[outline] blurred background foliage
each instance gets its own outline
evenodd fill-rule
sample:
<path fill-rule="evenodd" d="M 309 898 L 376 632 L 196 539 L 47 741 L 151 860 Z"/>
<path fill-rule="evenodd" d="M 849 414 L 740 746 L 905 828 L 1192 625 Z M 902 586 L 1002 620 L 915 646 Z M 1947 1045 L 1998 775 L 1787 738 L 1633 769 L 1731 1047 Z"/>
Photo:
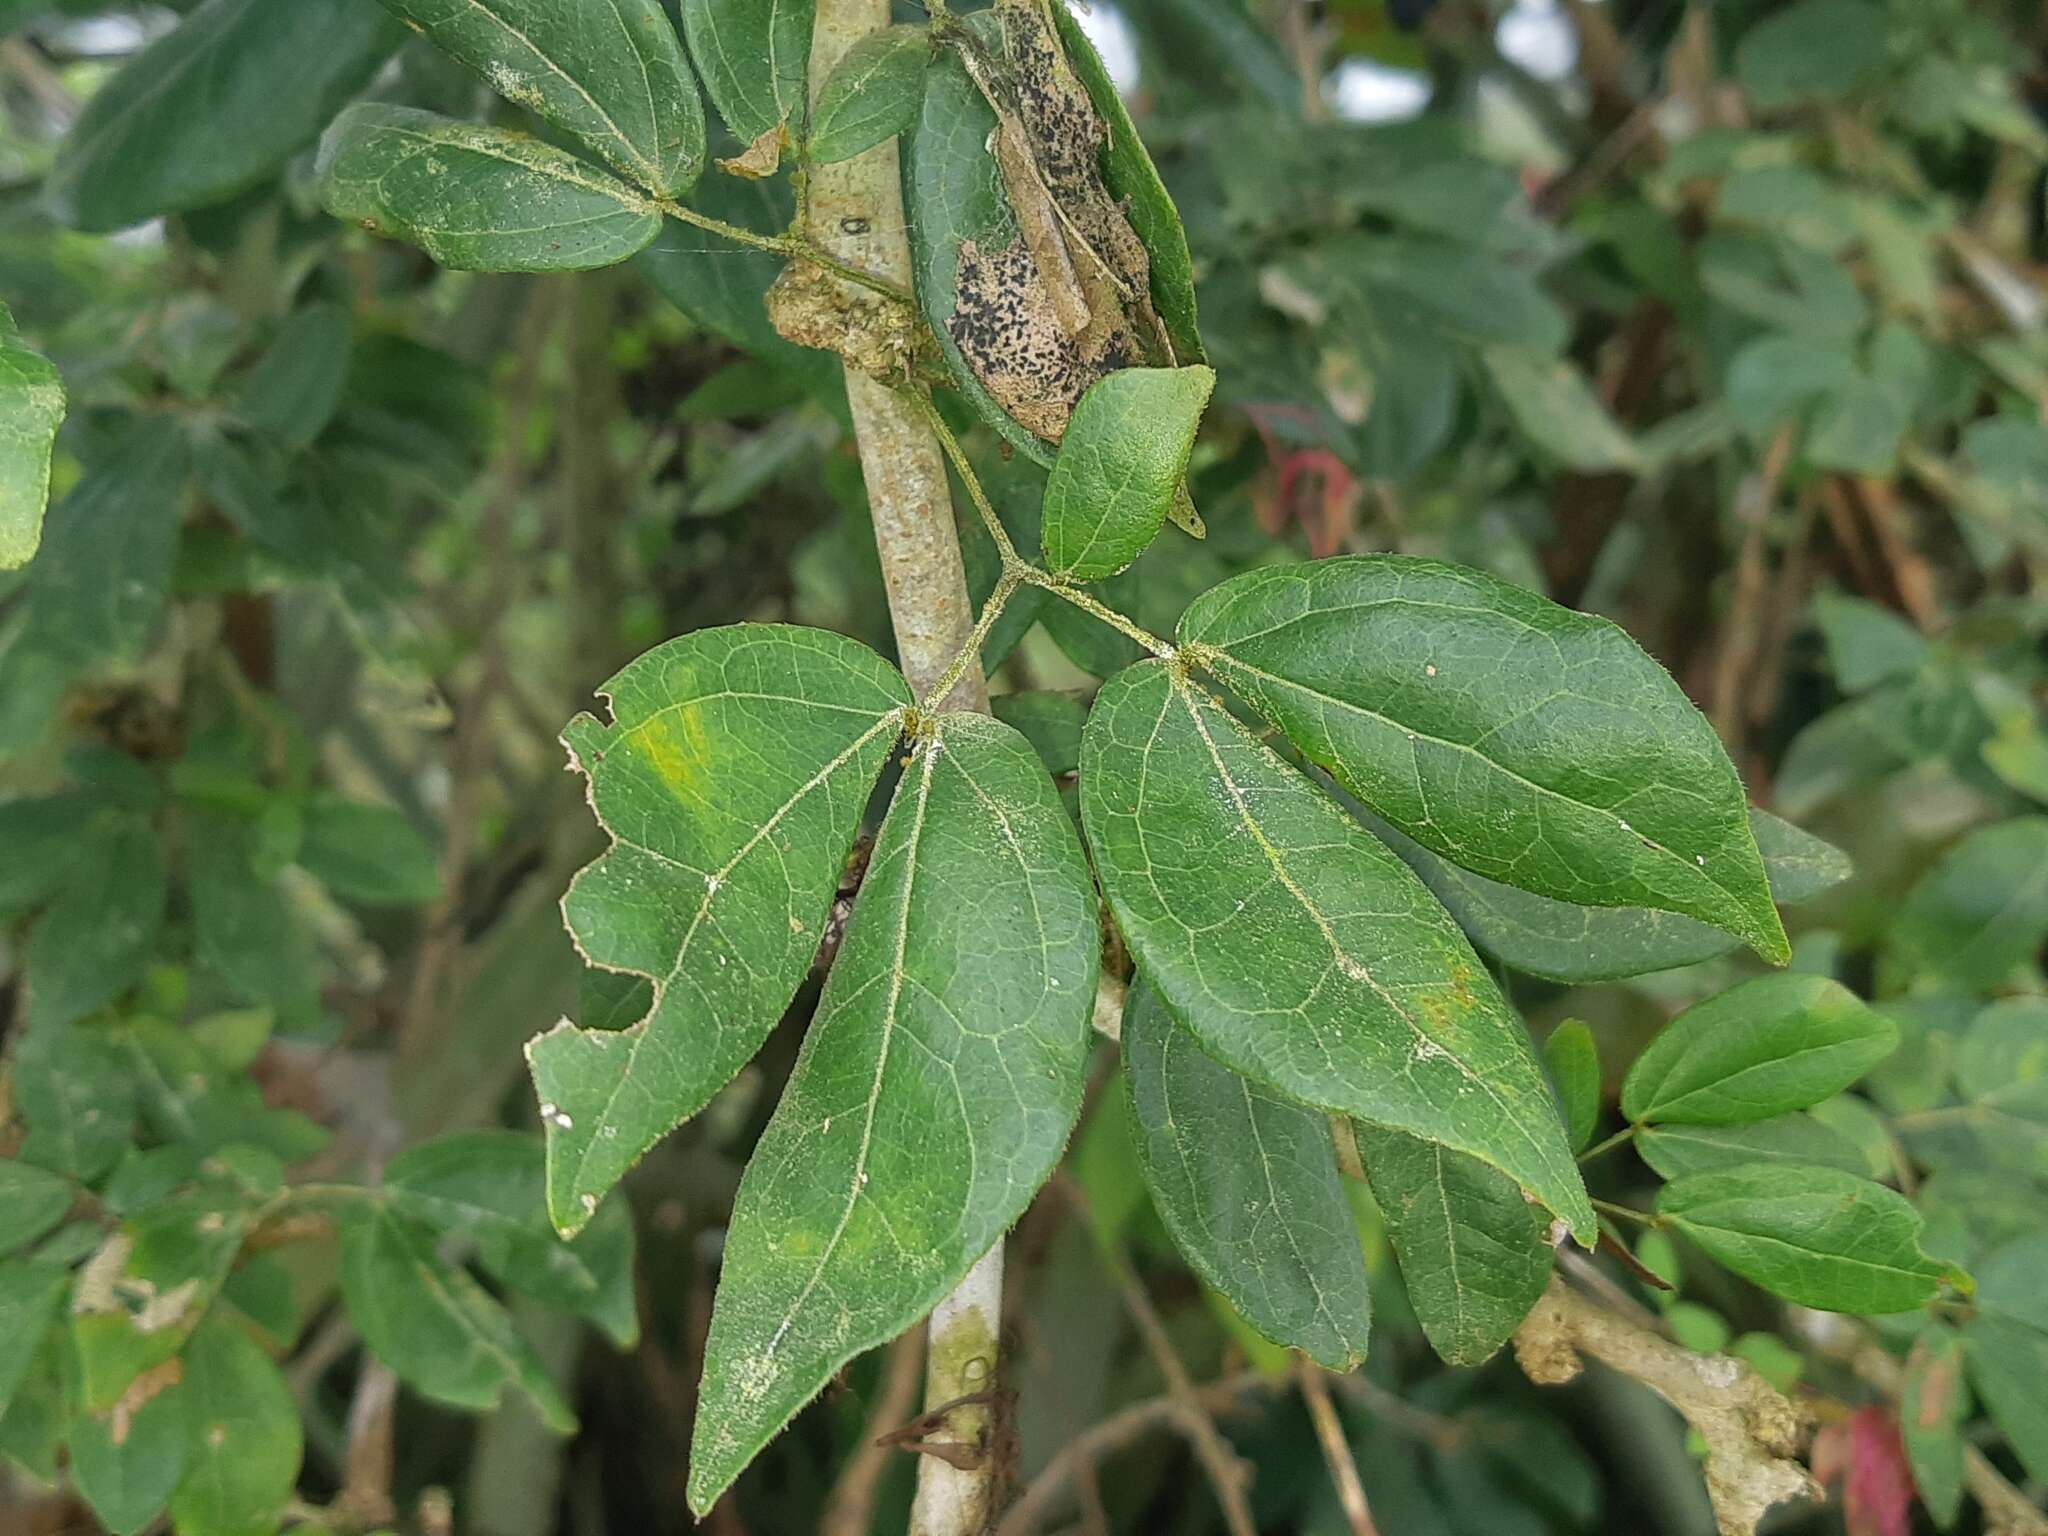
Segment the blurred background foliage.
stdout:
<path fill-rule="evenodd" d="M 608 1247 L 561 1250 L 538 1221 L 536 1124 L 518 1047 L 565 1011 L 588 1023 L 633 1017 L 632 990 L 580 968 L 555 901 L 599 840 L 554 735 L 620 663 L 667 635 L 750 617 L 827 626 L 889 651 L 890 633 L 836 363 L 778 339 L 759 306 L 778 262 L 676 224 L 629 268 L 563 280 L 451 274 L 318 212 L 308 148 L 357 94 L 513 123 L 517 112 L 360 0 L 210 0 L 199 6 L 0 0 L 0 297 L 70 391 L 43 551 L 0 583 L 0 997 L 7 1034 L 0 1251 L 22 1253 L 0 1287 L 0 1524 L 64 1532 L 158 1506 L 108 1470 L 51 1287 L 126 1218 L 128 1310 L 188 1281 L 184 1391 L 253 1404 L 220 1510 L 172 1503 L 183 1528 L 575 1534 L 679 1530 L 694 1387 L 727 1204 L 816 997 L 809 987 L 758 1062 L 631 1176 Z M 1935 1248 L 1978 1273 L 1972 1410 L 1945 1322 L 1863 1324 L 1786 1307 L 1657 1235 L 1641 1253 L 1677 1290 L 1613 1278 L 1690 1348 L 1730 1348 L 1815 1405 L 1837 1497 L 1773 1528 L 1891 1536 L 1934 1518 L 2016 1532 L 1926 1483 L 1971 1445 L 2022 1490 L 2048 1482 L 2048 740 L 2042 719 L 2048 561 L 2048 250 L 2043 231 L 2048 12 L 2032 0 L 1099 0 L 1087 18 L 1186 219 L 1218 396 L 1193 471 L 1210 537 L 1169 535 L 1108 587 L 1123 610 L 1164 631 L 1190 595 L 1247 566 L 1345 550 L 1399 550 L 1460 560 L 1625 624 L 1711 714 L 1759 803 L 1840 845 L 1857 874 L 1791 911 L 1799 968 L 1842 979 L 1898 1022 L 1901 1049 L 1800 1132 L 1915 1197 Z M 1142 1192 L 1120 1095 L 1103 1094 L 1013 1243 L 1010 1335 L 1017 1481 L 1054 1478 L 1047 1529 L 1204 1533 L 1221 1521 L 1185 1444 L 1140 1406 L 1163 1391 L 1155 1318 L 1244 1459 L 1261 1528 L 1336 1536 L 1349 1529 L 1284 1362 L 1185 1269 Z M 1539 1395 L 1504 1358 L 1475 1373 L 1438 1366 L 1405 1316 L 1378 1216 L 1362 1208 L 1380 1316 L 1370 1363 L 1337 1399 L 1381 1531 L 1403 1535 L 1710 1531 L 1693 1445 L 1678 1418 L 1618 1375 Z M 1569 1017 L 1591 1025 L 1612 1097 L 1633 1055 L 1670 1015 L 1750 973 L 1725 953 L 1623 981 L 1573 933 L 1438 869 L 1443 889 L 1541 1036 Z M 862 1449 L 913 1352 L 861 1360 L 768 1451 L 709 1522 L 723 1534 L 902 1529 L 912 1458 Z M 1087 690 L 1129 658 L 1121 637 L 1027 593 L 1002 631 L 998 691 L 1062 695 L 1011 708 L 1069 768 Z M 788 184 L 707 177 L 696 206 L 765 232 L 788 222 Z M 1950 1412 L 1900 1429 L 1896 1364 L 1918 1328 L 1917 1380 L 1946 1365 Z M 236 1239 L 199 1254 L 151 1249 L 151 1225 L 201 1209 Z M 1652 1174 L 1629 1148 L 1594 1163 L 1595 1193 L 1641 1204 Z M 985 444 L 993 487 L 1029 478 Z M 1106 1299 L 1127 1260 L 1141 1306 Z"/>

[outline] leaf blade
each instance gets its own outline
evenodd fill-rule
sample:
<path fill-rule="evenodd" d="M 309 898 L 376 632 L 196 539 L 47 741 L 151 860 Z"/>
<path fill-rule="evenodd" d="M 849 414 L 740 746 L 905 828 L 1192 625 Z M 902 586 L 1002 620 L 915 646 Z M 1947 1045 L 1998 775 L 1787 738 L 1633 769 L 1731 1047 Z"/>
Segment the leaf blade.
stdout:
<path fill-rule="evenodd" d="M 1595 1225 L 1550 1092 L 1526 1036 L 1454 923 L 1403 864 L 1168 663 L 1151 661 L 1128 668 L 1101 689 L 1083 737 L 1082 810 L 1103 891 L 1141 968 L 1212 1054 L 1239 1071 L 1300 1101 L 1440 1141 L 1500 1168 L 1583 1235 Z"/>
<path fill-rule="evenodd" d="M 1482 573 L 1410 557 L 1361 555 L 1255 570 L 1227 581 L 1190 605 L 1178 629 L 1183 644 L 1344 787 L 1417 841 L 1488 878 L 1587 906 L 1643 906 L 1683 913 L 1735 934 L 1770 961 L 1789 957 L 1733 767 L 1710 727 L 1666 672 L 1613 623 L 1569 611 Z"/>
<path fill-rule="evenodd" d="M 1027 742 L 988 716 L 946 715 L 917 753 L 877 840 L 861 895 L 789 1085 L 741 1181 L 706 1352 L 703 1401 L 691 1457 L 690 1504 L 704 1512 L 766 1441 L 852 1354 L 891 1338 L 931 1308 L 1001 1235 L 1056 1163 L 1079 1108 L 1099 948 L 1091 886 L 1071 824 Z"/>
<path fill-rule="evenodd" d="M 742 625 L 695 632 L 650 651 L 609 681 L 613 725 L 580 716 L 564 734 L 614 846 L 578 875 L 564 901 L 564 915 L 588 963 L 653 981 L 654 1005 L 641 1022 L 615 1033 L 579 1030 L 565 1022 L 528 1043 L 527 1054 L 546 1122 L 549 1212 L 558 1230 L 570 1236 L 587 1222 L 598 1200 L 655 1141 L 698 1109 L 751 1057 L 790 999 L 814 955 L 847 851 L 911 698 L 901 678 L 864 647 L 841 636 L 780 626 Z M 731 761 L 757 763 L 756 775 L 727 781 L 714 801 L 702 779 L 708 768 Z M 734 907 L 754 921 L 745 965 L 720 925 Z M 776 743 L 772 759 L 752 742 Z"/>
<path fill-rule="evenodd" d="M 1107 375 L 1090 386 L 1076 407 L 1049 475 L 1044 505 L 1043 547 L 1051 571 L 1070 580 L 1087 581 L 1114 575 L 1138 557 L 1163 527 L 1175 493 L 1182 486 L 1199 421 L 1215 385 L 1214 370 L 1195 364 L 1182 369 L 1128 368 Z"/>
<path fill-rule="evenodd" d="M 0 303 L 0 571 L 24 566 L 38 550 L 49 489 L 51 453 L 66 410 L 66 391 L 54 365 L 19 341 L 9 309 Z"/>
<path fill-rule="evenodd" d="M 781 124 L 803 121 L 807 100 L 807 69 L 812 36 L 812 0 L 682 0 L 681 16 L 690 51 L 715 107 L 739 142 L 749 146 Z"/>

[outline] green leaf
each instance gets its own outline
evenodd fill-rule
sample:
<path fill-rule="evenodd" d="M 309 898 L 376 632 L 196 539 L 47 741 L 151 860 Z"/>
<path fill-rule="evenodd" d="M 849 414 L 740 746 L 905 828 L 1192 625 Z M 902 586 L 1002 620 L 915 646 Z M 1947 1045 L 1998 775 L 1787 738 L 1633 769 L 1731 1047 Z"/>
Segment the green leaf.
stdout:
<path fill-rule="evenodd" d="M 1593 1233 L 1593 1217 L 1549 1089 L 1521 1025 L 1449 916 L 1399 860 L 1272 752 L 1173 664 L 1149 660 L 1118 674 L 1099 693 L 1083 739 L 1082 811 L 1103 892 L 1140 967 L 1211 1055 L 1295 1100 L 1439 1141 L 1498 1168 L 1583 1235 Z"/>
<path fill-rule="evenodd" d="M 342 1226 L 339 1283 L 349 1314 L 368 1347 L 410 1385 L 431 1399 L 479 1412 L 497 1410 L 509 1385 L 525 1392 L 548 1428 L 563 1435 L 574 1431 L 576 1420 L 539 1359 L 516 1331 L 504 1308 L 464 1270 L 441 1259 L 424 1227 L 387 1209 L 349 1212 Z"/>
<path fill-rule="evenodd" d="M 1167 332 L 1176 364 L 1187 365 L 1205 361 L 1198 323 L 1192 258 L 1182 220 L 1108 71 L 1071 8 L 1062 0 L 1049 6 L 1058 41 L 1071 68 L 1108 130 L 1108 143 L 1101 156 L 1101 173 L 1108 192 L 1124 204 L 1125 212 L 1149 259 L 1149 278 L 1152 303 Z"/>
<path fill-rule="evenodd" d="M 73 1204 L 73 1188 L 62 1176 L 11 1158 L 0 1161 L 0 1257 L 13 1253 L 36 1241 L 60 1222 Z"/>
<path fill-rule="evenodd" d="M 483 76 L 500 95 L 578 137 L 636 185 L 651 192 L 674 194 L 689 188 L 703 167 L 706 139 L 701 103 L 673 25 L 656 0 L 384 0 L 385 8 L 427 36 L 440 48 Z"/>
<path fill-rule="evenodd" d="M 1561 1105 L 1572 1150 L 1579 1151 L 1589 1144 L 1599 1121 L 1602 1098 L 1602 1077 L 1597 1043 L 1589 1027 L 1581 1020 L 1567 1019 L 1553 1030 L 1544 1043 L 1543 1058 Z"/>
<path fill-rule="evenodd" d="M 1954 1053 L 1956 1086 L 1965 1100 L 1980 1101 L 2019 1096 L 2028 1086 L 2048 1077 L 2048 1000 L 2040 997 L 2010 997 L 1990 1003 L 1975 1014 Z"/>
<path fill-rule="evenodd" d="M 100 820 L 78 848 L 67 882 L 39 921 L 27 947 L 28 1015 L 32 1025 L 47 1027 L 69 1023 L 116 999 L 139 979 L 153 952 L 167 903 L 167 876 L 157 835 L 149 825 L 124 816 L 108 815 Z"/>
<path fill-rule="evenodd" d="M 639 1335 L 633 1283 L 633 1227 L 627 1207 L 614 1203 L 575 1244 L 562 1240 L 548 1224 L 545 1206 L 543 1152 L 538 1138 L 500 1130 L 480 1130 L 444 1136 L 409 1149 L 387 1166 L 382 1185 L 393 1209 L 446 1234 L 460 1234 L 474 1242 L 481 1266 L 508 1286 L 597 1323 L 620 1348 L 630 1348 Z"/>
<path fill-rule="evenodd" d="M 1655 1204 L 1661 1222 L 1686 1236 L 1728 1269 L 1786 1300 L 1821 1310 L 1877 1315 L 1914 1310 L 1929 1301 L 1952 1271 L 1920 1249 L 1921 1218 L 1909 1201 L 1892 1189 L 1838 1170 L 1818 1166 L 1764 1165 L 1689 1175 L 1664 1185 Z"/>
<path fill-rule="evenodd" d="M 1846 343 L 1817 340 L 1809 336 L 1772 332 L 1755 338 L 1735 355 L 1728 368 L 1725 386 L 1727 403 L 1741 429 L 1756 442 L 1765 442 L 1784 422 L 1798 420 L 1813 403 L 1845 388 L 1854 375 L 1854 362 Z"/>
<path fill-rule="evenodd" d="M 1184 646 L 1346 788 L 1420 844 L 1487 878 L 1579 905 L 1648 907 L 1687 915 L 1736 935 L 1769 961 L 1790 957 L 1735 773 L 1713 730 L 1667 673 L 1610 621 L 1577 614 L 1480 572 L 1407 557 L 1366 555 L 1253 570 L 1223 583 L 1190 604 L 1177 630 Z"/>
<path fill-rule="evenodd" d="M 29 1375 L 44 1336 L 57 1316 L 71 1277 L 62 1266 L 27 1260 L 0 1261 L 0 1413 L 9 1408 Z"/>
<path fill-rule="evenodd" d="M 2048 930 L 2048 817 L 2022 817 L 1977 829 L 1955 845 L 1913 886 L 1889 933 L 1893 955 L 1915 973 L 1981 990 L 1997 987 L 2018 967 L 2032 963 Z"/>
<path fill-rule="evenodd" d="M 205 1316 L 226 1277 L 248 1227 L 248 1215 L 231 1191 L 215 1186 L 168 1198 L 124 1222 L 82 1269 L 72 1308 L 72 1328 L 84 1405 L 95 1412 L 110 1409 L 139 1375 L 173 1357 Z"/>
<path fill-rule="evenodd" d="M 1057 777 L 1074 773 L 1079 765 L 1082 736 L 1088 711 L 1086 703 L 1072 694 L 1044 691 L 1029 691 L 998 696 L 990 702 L 992 711 L 998 719 L 1020 732 L 1038 753 L 1048 772 Z"/>
<path fill-rule="evenodd" d="M 642 1021 L 623 1031 L 597 1032 L 559 1024 L 526 1047 L 546 1126 L 549 1216 L 566 1236 L 583 1227 L 604 1193 L 662 1136 L 706 1103 L 758 1049 L 810 967 L 871 789 L 902 729 L 910 695 L 900 676 L 858 643 L 823 631 L 740 624 L 686 635 L 648 652 L 606 683 L 614 724 L 579 715 L 564 736 L 614 846 L 578 876 L 564 901 L 565 917 L 588 963 L 653 981 L 654 1006 Z"/>
<path fill-rule="evenodd" d="M 987 716 L 946 714 L 919 743 L 879 835 L 847 932 L 785 1093 L 756 1147 L 735 1201 L 709 1336 L 688 1490 L 692 1509 L 704 1513 L 760 1448 L 851 1356 L 894 1337 L 931 1309 L 1016 1219 L 1058 1161 L 1080 1106 L 1099 958 L 1097 907 L 1073 826 L 1028 742 Z"/>
<path fill-rule="evenodd" d="M 49 487 L 51 457 L 56 435 L 67 411 L 64 385 L 53 364 L 21 343 L 8 307 L 0 302 L 0 571 L 27 564 L 38 548 Z"/>
<path fill-rule="evenodd" d="M 1744 32 L 1736 53 L 1736 76 L 1756 107 L 1766 110 L 1786 107 L 1804 99 L 1838 100 L 1869 80 L 1885 66 L 1887 27 L 1884 11 L 1864 0 L 1803 0 L 1767 17 Z"/>
<path fill-rule="evenodd" d="M 69 1439 L 69 1468 L 73 1483 L 103 1525 L 117 1536 L 136 1536 L 160 1514 L 183 1477 L 192 1435 L 186 1390 L 176 1384 L 161 1388 L 139 1405 L 79 1419 Z"/>
<path fill-rule="evenodd" d="M 46 796 L 16 798 L 0 801 L 0 846 L 9 849 L 9 858 L 0 862 L 0 917 L 11 918 L 38 906 L 66 883 L 78 844 L 97 808 L 93 797 L 83 793 L 69 792 Z"/>
<path fill-rule="evenodd" d="M 234 408 L 241 421 L 290 448 L 308 447 L 333 418 L 347 377 L 353 342 L 353 314 L 341 303 L 316 302 L 303 305 L 286 318 L 270 345 L 242 379 Z"/>
<path fill-rule="evenodd" d="M 22 1162 L 90 1183 L 110 1170 L 127 1145 L 134 1120 L 134 1090 L 119 1049 L 100 1031 L 79 1027 L 46 1027 L 30 1029 L 15 1051 L 11 1091 L 14 1107 L 28 1131 L 17 1155 Z"/>
<path fill-rule="evenodd" d="M 0 1454 L 47 1484 L 58 1479 L 58 1456 L 67 1437 L 73 1412 L 64 1380 L 69 1359 L 69 1342 L 64 1330 L 45 1327 L 39 1347 L 31 1339 L 29 1364 L 11 1394 L 0 1390 Z M 0 1345 L 0 1357 L 7 1353 L 5 1345 Z"/>
<path fill-rule="evenodd" d="M 1691 1174 L 1768 1163 L 1816 1164 L 1867 1177 L 1869 1167 L 1860 1147 L 1810 1113 L 1794 1112 L 1740 1125 L 1693 1125 L 1653 1126 L 1642 1130 L 1635 1142 L 1643 1161 L 1666 1180 Z"/>
<path fill-rule="evenodd" d="M 231 1000 L 268 1006 L 288 1031 L 302 1031 L 319 1021 L 320 1009 L 317 958 L 312 936 L 299 917 L 289 895 L 266 864 L 262 827 L 254 817 L 195 810 L 187 818 L 186 874 L 197 958 L 224 983 Z"/>
<path fill-rule="evenodd" d="M 185 1473 L 171 1500 L 171 1515 L 179 1536 L 275 1536 L 285 1505 L 295 1490 L 303 1448 L 298 1406 L 278 1369 L 249 1336 L 223 1317 L 215 1316 L 201 1326 L 185 1353 L 182 1390 L 189 1433 Z"/>
<path fill-rule="evenodd" d="M 1099 580 L 1127 567 L 1156 537 L 1183 482 L 1195 434 L 1216 380 L 1213 370 L 1200 365 L 1174 369 L 1128 368 L 1111 373 L 1090 386 L 1075 409 L 1047 480 L 1043 530 L 1044 552 L 1053 573 L 1074 581 Z"/>
<path fill-rule="evenodd" d="M 1555 1259 L 1544 1214 L 1525 1200 L 1514 1182 L 1486 1164 L 1437 1143 L 1390 1129 L 1359 1123 L 1354 1128 L 1374 1197 L 1386 1219 L 1410 1303 L 1433 1349 L 1451 1365 L 1474 1366 L 1491 1357 L 1510 1337 L 1543 1292 Z"/>
<path fill-rule="evenodd" d="M 1916 1491 L 1937 1524 L 1944 1529 L 1953 1525 L 1961 1507 L 1965 1454 L 1962 1427 L 1970 1415 L 1972 1404 L 1966 1379 L 1963 1347 L 1957 1333 L 1941 1323 L 1931 1323 L 1916 1340 L 1905 1364 L 1899 1411 L 1900 1427 Z"/>
<path fill-rule="evenodd" d="M 297 0 L 287 8 L 265 0 L 206 0 L 173 30 L 140 52 L 92 95 L 61 146 L 47 185 L 59 218 L 81 229 L 98 232 L 126 228 L 159 215 L 216 204 L 269 177 L 315 138 L 342 105 L 368 82 L 404 34 L 368 0 Z"/>
<path fill-rule="evenodd" d="M 1981 1312 L 2001 1314 L 2048 1334 L 2048 1233 L 2034 1233 L 2003 1244 L 1977 1267 L 1977 1287 L 1973 1299 Z"/>
<path fill-rule="evenodd" d="M 1972 1386 L 1993 1422 L 2004 1435 L 2031 1479 L 2048 1479 L 2048 1405 L 2043 1402 L 2041 1383 L 2048 1378 L 2048 1335 L 2000 1316 L 1982 1315 L 1965 1324 L 1961 1331 Z"/>
<path fill-rule="evenodd" d="M 513 272 L 579 271 L 617 264 L 653 242 L 661 228 L 661 215 L 653 204 L 618 180 L 553 146 L 535 139 L 402 107 L 367 102 L 351 108 L 335 121 L 322 141 L 317 170 L 327 211 L 383 235 L 417 244 L 441 265 L 458 270 Z"/>
<path fill-rule="evenodd" d="M 922 102 L 925 73 L 933 54 L 929 28 L 898 23 L 872 33 L 856 42 L 839 60 L 821 88 L 806 146 L 810 158 L 819 165 L 840 162 L 907 131 L 916 120 Z"/>
<path fill-rule="evenodd" d="M 302 839 L 296 861 L 339 898 L 368 906 L 417 906 L 432 902 L 440 891 L 439 857 L 435 849 L 402 813 L 388 807 L 351 801 L 330 793 L 316 792 L 305 806 Z"/>
<path fill-rule="evenodd" d="M 1330 1369 L 1349 1372 L 1366 1358 L 1370 1318 L 1370 1285 L 1355 1221 L 1337 1167 L 1328 1117 L 1277 1096 L 1210 1058 L 1148 985 L 1132 990 L 1121 1033 L 1124 1077 L 1137 1127 L 1137 1150 L 1146 1185 L 1174 1241 L 1201 1277 L 1224 1294 L 1262 1335 L 1303 1352 Z"/>
<path fill-rule="evenodd" d="M 807 99 L 807 77 L 813 26 L 812 0 L 681 0 L 681 16 L 690 51 L 713 102 L 732 134 L 747 146 L 786 122 L 803 123 Z"/>
<path fill-rule="evenodd" d="M 1645 458 L 1638 446 L 1602 404 L 1577 369 L 1562 359 L 1526 348 L 1495 345 L 1481 353 L 1491 379 L 1517 425 L 1539 455 L 1585 473 L 1612 470 L 1641 472 Z"/>
<path fill-rule="evenodd" d="M 1754 979 L 1700 1002 L 1673 1019 L 1638 1057 L 1624 1080 L 1620 1106 L 1630 1121 L 1710 1125 L 1742 1124 L 1809 1107 L 1849 1086 L 1897 1048 L 1898 1026 L 1829 977 L 1788 973 Z"/>

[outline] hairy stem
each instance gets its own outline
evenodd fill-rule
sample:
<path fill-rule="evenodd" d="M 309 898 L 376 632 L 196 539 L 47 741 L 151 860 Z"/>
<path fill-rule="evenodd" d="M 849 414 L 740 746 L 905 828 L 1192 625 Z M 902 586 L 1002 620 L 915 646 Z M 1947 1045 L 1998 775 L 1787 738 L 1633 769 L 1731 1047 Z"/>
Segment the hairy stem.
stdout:
<path fill-rule="evenodd" d="M 654 196 L 649 199 L 666 216 L 748 247 L 810 261 L 843 279 L 907 305 L 913 301 L 906 279 L 899 282 L 841 258 L 813 237 L 808 228 L 796 234 L 766 235 L 696 211 L 667 196 Z M 809 218 L 808 197 L 801 217 Z"/>
<path fill-rule="evenodd" d="M 849 366 L 846 382 L 901 664 L 921 703 L 986 710 L 987 696 L 940 442 L 919 404 Z M 979 1536 L 992 1521 L 1000 1468 L 993 1454 L 986 1396 L 995 1383 L 1001 1318 L 1002 1248 L 1000 1241 L 931 1314 L 925 1385 L 927 1409 L 982 1394 L 982 1402 L 952 1411 L 943 1436 L 983 1451 L 959 1469 L 936 1456 L 922 1456 L 911 1522 L 912 1536 Z M 804 233 L 843 277 L 849 267 L 907 291 L 911 270 L 896 144 L 893 139 L 845 162 L 807 168 Z M 889 0 L 818 0 L 808 72 L 813 102 L 833 67 L 856 41 L 890 22 Z"/>

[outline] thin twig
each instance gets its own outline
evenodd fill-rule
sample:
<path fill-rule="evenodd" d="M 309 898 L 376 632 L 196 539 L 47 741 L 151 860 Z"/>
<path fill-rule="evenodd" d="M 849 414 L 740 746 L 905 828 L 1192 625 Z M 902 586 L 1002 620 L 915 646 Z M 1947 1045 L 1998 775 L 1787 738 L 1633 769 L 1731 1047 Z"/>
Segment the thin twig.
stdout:
<path fill-rule="evenodd" d="M 1061 1495 L 1086 1466 L 1093 1466 L 1158 1430 L 1181 1427 L 1184 1408 L 1178 1396 L 1170 1392 L 1128 1405 L 1067 1441 L 1004 1516 L 993 1536 L 1034 1536 Z M 1197 1402 L 1206 1414 L 1223 1414 L 1248 1395 L 1271 1391 L 1277 1383 L 1260 1371 L 1246 1370 L 1198 1389 Z"/>
<path fill-rule="evenodd" d="M 1154 656 L 1170 659 L 1176 652 L 1176 647 L 1103 603 L 1086 591 L 1035 567 L 1023 566 L 1020 573 L 1024 582 L 1041 588 L 1087 613 L 1141 645 Z"/>
<path fill-rule="evenodd" d="M 1303 1355 L 1296 1360 L 1298 1385 L 1309 1412 L 1352 1536 L 1378 1536 L 1353 1455 L 1320 1367 Z"/>
<path fill-rule="evenodd" d="M 1063 1174 L 1054 1176 L 1059 1188 L 1082 1214 L 1084 1227 L 1094 1236 L 1100 1256 L 1116 1282 L 1126 1306 L 1147 1349 L 1168 1385 L 1169 1393 L 1178 1406 L 1177 1421 L 1212 1486 L 1232 1536 L 1256 1536 L 1256 1527 L 1245 1492 L 1248 1470 L 1217 1429 L 1157 1313 L 1126 1257 L 1088 1219 L 1086 1198 L 1077 1184 Z"/>
<path fill-rule="evenodd" d="M 802 234 L 765 235 L 696 211 L 669 197 L 651 197 L 652 204 L 667 216 L 745 246 L 810 262 L 838 277 L 906 305 L 914 303 L 912 294 L 898 283 L 841 260 Z"/>

